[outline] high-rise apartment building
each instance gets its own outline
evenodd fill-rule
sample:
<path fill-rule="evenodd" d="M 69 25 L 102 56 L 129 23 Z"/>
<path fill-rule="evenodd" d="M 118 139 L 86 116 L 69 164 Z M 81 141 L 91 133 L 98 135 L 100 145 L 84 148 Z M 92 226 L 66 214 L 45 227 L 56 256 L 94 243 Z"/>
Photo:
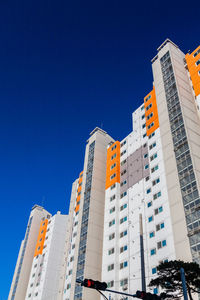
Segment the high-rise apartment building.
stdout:
<path fill-rule="evenodd" d="M 152 89 L 144 98 L 144 102 L 132 114 L 133 127 L 131 133 L 121 141 L 116 141 L 100 128 L 95 128 L 91 133 L 87 142 L 83 170 L 72 186 L 69 214 L 66 225 L 65 220 L 58 214 L 53 217 L 41 216 L 43 222 L 37 228 L 38 236 L 34 235 L 34 245 L 31 256 L 32 260 L 29 264 L 29 275 L 26 284 L 26 290 L 23 297 L 10 299 L 33 299 L 93 300 L 101 297 L 95 290 L 85 288 L 75 283 L 77 279 L 81 280 L 85 278 L 106 281 L 109 287 L 118 291 L 126 291 L 133 294 L 138 290 L 144 290 L 152 278 L 156 276 L 158 264 L 163 261 L 178 259 L 186 261 L 195 261 L 200 264 L 200 99 L 200 46 L 191 53 L 185 55 L 174 43 L 167 39 L 158 49 L 157 55 L 152 59 L 153 79 Z M 111 299 L 121 299 L 121 296 L 112 294 Z M 160 292 L 156 287 L 150 291 L 155 293 Z M 54 276 L 55 282 L 52 281 L 54 271 L 53 262 L 56 270 Z M 61 252 L 55 251 L 58 244 Z M 58 258 L 55 253 L 60 253 Z M 13 295 L 13 283 L 11 289 Z"/>
<path fill-rule="evenodd" d="M 132 294 L 138 289 L 143 289 L 156 274 L 156 266 L 162 261 L 177 259 L 188 261 L 193 260 L 200 264 L 200 200 L 199 196 L 200 188 L 200 127 L 199 108 L 200 86 L 200 47 L 190 54 L 185 55 L 174 43 L 167 39 L 158 49 L 158 53 L 152 61 L 153 74 L 154 80 L 152 90 L 144 98 L 144 102 L 133 114 L 133 130 L 123 141 L 114 143 L 108 148 L 107 157 L 106 192 L 105 203 L 104 236 L 103 251 L 102 280 L 108 282 L 108 286 L 118 290 L 127 290 Z M 118 300 L 118 295 L 112 297 Z M 154 292 L 158 291 L 156 286 Z"/>
<path fill-rule="evenodd" d="M 27 288 L 33 260 L 35 249 L 36 244 L 41 220 L 50 218 L 52 216 L 45 209 L 40 206 L 36 205 L 32 208 L 28 223 L 24 239 L 21 243 L 20 249 L 16 265 L 12 282 L 8 298 L 8 300 L 20 300 L 25 299 L 26 292 Z"/>
<path fill-rule="evenodd" d="M 59 211 L 54 217 L 41 207 L 36 205 L 32 209 L 27 228 L 25 238 L 21 246 L 9 296 L 9 299 L 13 300 L 32 299 L 51 299 L 62 300 L 62 295 L 64 282 L 66 249 L 67 241 L 67 228 L 68 222 L 67 215 L 61 215 Z"/>
<path fill-rule="evenodd" d="M 46 300 L 51 299 L 62 300 L 62 295 L 63 287 L 65 271 L 65 265 L 64 263 L 66 251 L 67 223 L 67 215 L 61 215 L 59 211 L 57 214 L 48 219 L 41 221 L 38 237 L 36 246 L 28 285 L 25 299 L 41 299 Z"/>
<path fill-rule="evenodd" d="M 96 127 L 91 133 L 86 146 L 83 172 L 80 173 L 79 178 L 73 183 L 72 190 L 69 217 L 70 223 L 69 227 L 71 231 L 68 242 L 67 257 L 66 279 L 63 294 L 63 299 L 100 299 L 100 296 L 96 294 L 96 291 L 85 289 L 75 283 L 77 279 L 81 280 L 84 278 L 94 278 L 101 281 L 102 259 L 104 223 L 105 184 L 106 182 L 106 169 L 107 147 L 113 140 L 106 132 Z"/>

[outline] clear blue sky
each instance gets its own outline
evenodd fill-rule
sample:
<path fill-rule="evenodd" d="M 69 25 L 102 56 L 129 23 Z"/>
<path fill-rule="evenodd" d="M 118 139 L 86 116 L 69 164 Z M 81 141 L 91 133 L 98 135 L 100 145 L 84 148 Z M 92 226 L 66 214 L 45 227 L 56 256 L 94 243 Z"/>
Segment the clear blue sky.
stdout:
<path fill-rule="evenodd" d="M 185 52 L 198 46 L 200 42 L 199 7 L 198 1 L 191 3 L 180 1 L 115 1 L 59 0 L 55 1 L 33 0 L 0 0 L 0 138 L 1 142 L 0 153 L 1 245 L 1 275 L 0 300 L 7 299 L 20 244 L 23 239 L 30 210 L 35 203 L 42 205 L 53 214 L 58 210 L 67 213 L 72 183 L 77 177 L 83 166 L 85 143 L 90 133 L 96 126 L 103 127 L 113 138 L 121 140 L 131 131 L 131 114 L 142 102 L 144 97 L 152 88 L 151 58 L 156 54 L 157 47 L 168 37 L 174 41 Z"/>

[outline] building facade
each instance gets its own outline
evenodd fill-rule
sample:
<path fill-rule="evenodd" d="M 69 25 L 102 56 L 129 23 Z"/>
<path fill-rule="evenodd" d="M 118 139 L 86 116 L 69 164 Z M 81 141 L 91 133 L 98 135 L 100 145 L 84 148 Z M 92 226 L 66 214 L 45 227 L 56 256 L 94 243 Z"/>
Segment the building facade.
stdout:
<path fill-rule="evenodd" d="M 67 215 L 61 215 L 59 211 L 57 214 L 53 216 L 49 219 L 42 220 L 41 222 L 38 236 L 31 270 L 25 299 L 41 299 L 45 300 L 49 299 L 53 299 L 57 300 L 62 299 L 62 295 L 64 279 L 65 267 L 64 260 L 66 252 L 67 222 Z"/>
<path fill-rule="evenodd" d="M 27 228 L 24 241 L 22 242 L 10 291 L 8 299 L 14 300 L 31 299 L 44 299 L 61 300 L 64 286 L 65 264 L 67 241 L 68 231 L 67 233 L 68 219 L 68 215 L 61 215 L 60 212 L 53 216 L 40 206 L 35 205 L 32 209 Z"/>
<path fill-rule="evenodd" d="M 153 90 L 144 97 L 144 102 L 133 114 L 133 131 L 124 139 L 120 142 L 116 142 L 109 147 L 107 153 L 107 164 L 103 252 L 102 281 L 106 281 L 110 287 L 116 290 L 127 291 L 134 294 L 136 290 L 144 290 L 150 281 L 156 274 L 156 266 L 163 261 L 178 259 L 189 261 L 193 260 L 200 264 L 200 200 L 199 196 L 200 186 L 200 127 L 199 108 L 200 86 L 200 46 L 190 54 L 185 55 L 174 43 L 167 39 L 158 49 L 158 53 L 152 61 L 153 75 Z M 157 292 L 159 288 L 155 287 L 151 292 Z M 115 299 L 122 299 L 118 296 L 111 296 Z"/>
<path fill-rule="evenodd" d="M 97 280 L 101 280 L 102 259 L 104 222 L 105 182 L 106 184 L 106 169 L 107 147 L 113 140 L 106 132 L 99 128 L 95 128 L 90 134 L 90 137 L 87 141 L 84 163 L 84 167 L 77 180 L 73 183 L 70 206 L 69 217 L 70 222 L 69 229 L 70 233 L 67 252 L 67 261 L 65 281 L 65 285 L 63 293 L 63 299 L 85 299 L 89 300 L 96 299 L 100 299 L 100 296 L 95 293 L 97 291 L 85 289 L 79 285 L 75 284 L 77 279 L 82 280 L 85 278 L 94 278 Z"/>
<path fill-rule="evenodd" d="M 26 282 L 23 283 L 23 296 L 19 290 L 21 258 L 25 252 L 26 240 L 30 239 L 29 226 L 21 248 L 10 292 L 9 299 L 38 299 L 87 300 L 100 299 L 100 295 L 95 290 L 84 288 L 75 282 L 85 278 L 107 282 L 109 288 L 119 291 L 135 294 L 136 290 L 145 290 L 156 293 L 160 292 L 158 288 L 148 288 L 148 282 L 157 275 L 157 267 L 160 262 L 178 259 L 200 263 L 200 99 L 200 46 L 192 52 L 185 55 L 169 38 L 158 48 L 158 54 L 152 59 L 153 79 L 152 90 L 145 96 L 142 104 L 132 114 L 132 132 L 121 141 L 116 141 L 100 128 L 95 128 L 91 133 L 86 145 L 83 170 L 73 184 L 68 217 L 58 214 L 53 217 L 41 208 L 35 231 L 30 254 Z M 112 294 L 110 299 L 121 300 L 121 296 Z"/>
<path fill-rule="evenodd" d="M 21 243 L 20 249 L 15 269 L 11 286 L 8 298 L 10 300 L 20 300 L 25 299 L 30 273 L 31 271 L 35 248 L 38 236 L 38 232 L 40 227 L 40 223 L 42 219 L 47 219 L 51 217 L 51 214 L 42 207 L 37 205 L 35 205 L 32 209 L 28 222 L 24 240 Z"/>

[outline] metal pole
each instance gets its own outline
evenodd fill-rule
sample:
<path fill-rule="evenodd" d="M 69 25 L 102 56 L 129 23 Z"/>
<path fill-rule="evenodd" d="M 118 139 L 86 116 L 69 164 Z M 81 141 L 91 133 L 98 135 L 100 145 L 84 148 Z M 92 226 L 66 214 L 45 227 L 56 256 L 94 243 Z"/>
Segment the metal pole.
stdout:
<path fill-rule="evenodd" d="M 181 268 L 180 271 L 182 284 L 183 292 L 184 300 L 188 300 L 187 290 L 185 277 L 185 273 L 183 268 Z"/>
<path fill-rule="evenodd" d="M 146 288 L 145 271 L 145 267 L 144 250 L 143 233 L 142 215 L 142 214 L 139 215 L 140 227 L 140 247 L 141 263 L 141 277 L 142 291 L 145 291 L 146 293 Z"/>

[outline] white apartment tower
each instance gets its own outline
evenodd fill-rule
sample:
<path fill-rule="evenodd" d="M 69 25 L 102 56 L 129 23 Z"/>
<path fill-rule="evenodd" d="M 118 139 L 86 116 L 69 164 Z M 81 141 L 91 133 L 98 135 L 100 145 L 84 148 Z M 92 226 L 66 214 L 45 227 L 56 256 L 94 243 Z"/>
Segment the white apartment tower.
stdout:
<path fill-rule="evenodd" d="M 69 216 L 71 232 L 68 243 L 66 277 L 65 286 L 63 296 L 63 300 L 82 299 L 92 300 L 95 299 L 100 299 L 100 296 L 93 290 L 86 289 L 76 284 L 76 279 L 83 280 L 83 278 L 94 278 L 97 280 L 101 280 L 101 273 L 103 252 L 104 216 L 105 191 L 106 173 L 106 169 L 107 147 L 113 140 L 106 132 L 99 128 L 95 128 L 91 133 L 86 146 L 84 165 L 83 171 L 80 174 L 79 178 L 73 183 L 72 190 Z"/>
<path fill-rule="evenodd" d="M 130 293 L 145 289 L 152 277 L 156 276 L 156 266 L 162 261 L 178 259 L 189 261 L 193 260 L 200 264 L 200 127 L 199 108 L 200 86 L 200 46 L 192 53 L 185 56 L 175 44 L 167 39 L 158 49 L 158 53 L 152 61 L 153 74 L 154 80 L 152 91 L 144 99 L 144 103 L 133 114 L 133 130 L 123 141 L 114 143 L 108 148 L 107 157 L 106 192 L 105 203 L 102 280 L 107 282 L 109 286 L 116 290 L 126 290 Z M 112 296 L 113 299 L 120 299 L 120 296 Z M 156 286 L 152 292 L 158 293 Z"/>
<path fill-rule="evenodd" d="M 32 208 L 28 223 L 24 239 L 21 243 L 20 249 L 15 269 L 11 286 L 8 298 L 8 300 L 20 300 L 25 299 L 26 292 L 29 278 L 31 270 L 35 249 L 36 244 L 38 236 L 38 232 L 40 227 L 40 223 L 42 219 L 47 219 L 51 217 L 50 213 L 49 213 L 41 206 L 36 205 Z"/>
<path fill-rule="evenodd" d="M 61 215 L 59 211 L 57 214 L 48 219 L 41 221 L 36 247 L 31 270 L 25 299 L 28 300 L 34 299 L 34 300 L 38 299 L 46 300 L 50 299 L 55 300 L 62 300 L 62 295 L 63 287 L 65 271 L 65 263 L 64 263 L 66 251 L 67 223 L 67 215 Z"/>
<path fill-rule="evenodd" d="M 22 242 L 9 295 L 8 300 L 22 300 L 26 299 L 43 300 L 48 299 L 57 300 L 61 300 L 63 291 L 65 270 L 65 262 L 67 242 L 68 232 L 67 233 L 68 219 L 68 215 L 61 215 L 60 212 L 53 216 L 40 206 L 35 205 L 32 210 L 30 216 L 24 240 Z"/>

